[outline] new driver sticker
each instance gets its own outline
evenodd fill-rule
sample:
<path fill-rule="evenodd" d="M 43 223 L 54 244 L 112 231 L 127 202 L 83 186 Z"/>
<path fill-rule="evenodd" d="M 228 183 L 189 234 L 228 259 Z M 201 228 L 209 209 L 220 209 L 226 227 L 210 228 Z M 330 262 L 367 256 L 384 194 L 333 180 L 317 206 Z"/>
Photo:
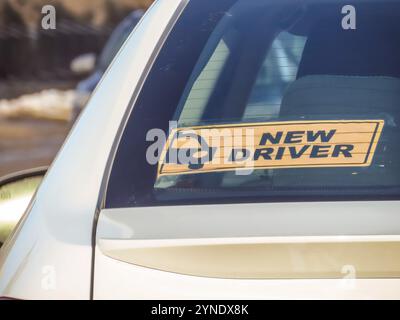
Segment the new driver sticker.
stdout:
<path fill-rule="evenodd" d="M 307 168 L 328 167 L 347 167 L 370 166 L 384 125 L 384 120 L 349 120 L 333 121 L 301 121 L 273 122 L 206 126 L 176 129 L 171 132 L 160 158 L 158 169 L 158 176 L 172 175 L 251 169 Z"/>

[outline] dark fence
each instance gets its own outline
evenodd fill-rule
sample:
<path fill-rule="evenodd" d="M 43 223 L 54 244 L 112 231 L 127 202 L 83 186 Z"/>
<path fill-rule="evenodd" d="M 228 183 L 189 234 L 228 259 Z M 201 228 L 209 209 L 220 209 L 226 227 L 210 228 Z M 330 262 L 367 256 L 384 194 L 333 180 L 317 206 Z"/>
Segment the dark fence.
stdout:
<path fill-rule="evenodd" d="M 0 80 L 11 80 L 16 79 L 49 81 L 54 80 L 67 80 L 75 78 L 68 66 L 72 59 L 81 54 L 90 52 L 99 53 L 112 31 L 112 27 L 107 27 L 97 28 L 89 25 L 85 25 L 67 20 L 57 22 L 57 28 L 54 30 L 47 30 L 39 29 L 35 34 L 31 34 L 23 27 L 8 26 L 0 30 Z"/>

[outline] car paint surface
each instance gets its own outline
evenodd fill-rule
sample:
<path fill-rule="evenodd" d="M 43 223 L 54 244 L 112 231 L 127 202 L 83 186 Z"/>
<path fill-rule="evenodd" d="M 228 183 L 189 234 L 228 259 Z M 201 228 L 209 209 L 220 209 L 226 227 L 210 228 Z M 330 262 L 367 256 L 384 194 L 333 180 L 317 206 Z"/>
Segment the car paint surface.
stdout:
<path fill-rule="evenodd" d="M 2 249 L 0 259 L 0 296 L 5 296 L 22 299 L 89 299 L 91 290 L 92 252 L 92 228 L 99 192 L 108 158 L 120 124 L 141 76 L 163 32 L 181 1 L 174 0 L 156 2 L 123 47 L 117 58 L 118 62 L 112 64 L 97 88 L 91 100 L 53 163 L 32 204 L 15 234 Z"/>

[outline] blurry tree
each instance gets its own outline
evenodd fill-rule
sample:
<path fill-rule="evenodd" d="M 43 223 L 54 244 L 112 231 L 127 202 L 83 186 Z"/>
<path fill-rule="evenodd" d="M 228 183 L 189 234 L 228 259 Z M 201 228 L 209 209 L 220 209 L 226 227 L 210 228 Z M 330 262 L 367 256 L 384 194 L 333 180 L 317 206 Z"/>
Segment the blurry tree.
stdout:
<path fill-rule="evenodd" d="M 146 9 L 154 0 L 2 0 L 0 4 L 0 24 L 4 25 L 6 18 L 4 14 L 7 6 L 13 10 L 31 33 L 35 33 L 40 24 L 41 14 L 41 8 L 45 5 L 52 5 L 59 9 L 61 17 L 65 14 L 75 19 L 90 23 L 96 26 L 102 26 L 117 19 L 120 20 L 121 17 L 115 17 L 112 15 L 120 15 L 132 10 L 139 8 Z"/>
<path fill-rule="evenodd" d="M 0 79 L 8 78 L 48 79 L 70 79 L 72 75 L 69 70 L 69 62 L 77 55 L 88 52 L 99 52 L 113 29 L 125 16 L 135 9 L 146 9 L 154 0 L 0 0 Z M 43 5 L 52 5 L 56 8 L 57 16 L 57 23 L 56 30 L 41 30 L 42 9 Z"/>

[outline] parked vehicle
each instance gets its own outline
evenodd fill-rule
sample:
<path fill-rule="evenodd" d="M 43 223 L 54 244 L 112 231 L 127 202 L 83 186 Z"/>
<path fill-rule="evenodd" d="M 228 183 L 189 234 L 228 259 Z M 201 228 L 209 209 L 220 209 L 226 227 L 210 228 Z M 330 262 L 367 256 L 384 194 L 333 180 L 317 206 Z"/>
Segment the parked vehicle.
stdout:
<path fill-rule="evenodd" d="M 39 188 L 17 228 L 0 251 L 0 296 L 21 299 L 335 299 L 400 298 L 400 161 L 399 129 L 400 117 L 400 1 L 354 0 L 351 7 L 343 1 L 293 0 L 159 0 L 147 12 L 103 78 Z"/>
<path fill-rule="evenodd" d="M 142 10 L 135 10 L 120 23 L 113 32 L 101 53 L 98 59 L 96 59 L 96 55 L 92 53 L 84 54 L 74 59 L 71 63 L 71 69 L 76 73 L 91 73 L 89 77 L 78 83 L 76 90 L 76 96 L 74 102 L 72 116 L 72 122 L 74 122 L 87 103 L 92 93 L 106 70 L 125 41 L 142 17 L 145 12 Z"/>

